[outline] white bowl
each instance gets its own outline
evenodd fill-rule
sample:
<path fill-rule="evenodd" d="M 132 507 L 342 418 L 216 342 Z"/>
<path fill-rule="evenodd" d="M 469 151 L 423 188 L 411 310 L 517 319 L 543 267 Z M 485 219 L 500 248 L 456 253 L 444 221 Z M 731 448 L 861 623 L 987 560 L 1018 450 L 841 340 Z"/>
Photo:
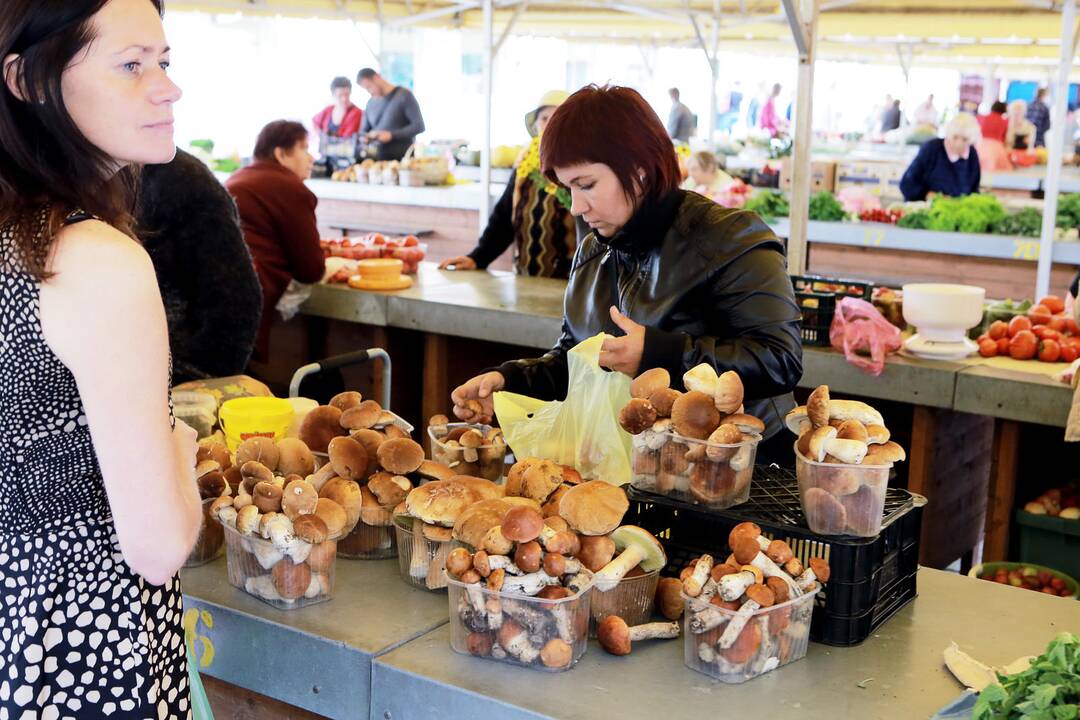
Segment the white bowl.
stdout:
<path fill-rule="evenodd" d="M 961 342 L 967 330 L 982 322 L 985 291 L 982 287 L 964 285 L 927 283 L 923 284 L 908 284 L 903 286 L 903 314 L 907 323 L 916 327 L 920 336 L 929 341 L 942 342 Z"/>

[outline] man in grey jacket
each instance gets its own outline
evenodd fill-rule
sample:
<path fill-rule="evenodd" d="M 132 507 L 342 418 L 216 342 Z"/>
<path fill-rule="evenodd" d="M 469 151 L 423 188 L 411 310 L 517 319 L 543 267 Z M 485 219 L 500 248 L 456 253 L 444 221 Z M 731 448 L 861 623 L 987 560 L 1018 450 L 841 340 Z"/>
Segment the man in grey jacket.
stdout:
<path fill-rule="evenodd" d="M 667 126 L 669 136 L 677 142 L 688 142 L 694 126 L 694 118 L 689 108 L 680 101 L 680 92 L 678 88 L 672 88 L 668 91 L 672 101 L 672 105 Z"/>
<path fill-rule="evenodd" d="M 377 160 L 400 160 L 419 134 L 426 129 L 416 97 L 407 88 L 393 85 L 372 68 L 364 68 L 358 74 L 357 81 L 371 96 L 364 113 L 360 132 L 368 141 L 378 144 Z"/>

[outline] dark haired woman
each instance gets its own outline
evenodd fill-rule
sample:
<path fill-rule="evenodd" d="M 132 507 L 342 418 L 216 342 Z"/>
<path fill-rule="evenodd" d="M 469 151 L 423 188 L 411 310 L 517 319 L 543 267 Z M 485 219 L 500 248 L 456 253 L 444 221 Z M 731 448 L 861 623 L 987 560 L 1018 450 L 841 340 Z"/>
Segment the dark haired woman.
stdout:
<path fill-rule="evenodd" d="M 766 421 L 766 438 L 777 437 L 757 450 L 763 462 L 792 456 L 790 437 L 777 436 L 785 413 L 795 405 L 790 394 L 801 376 L 800 315 L 786 271 L 782 244 L 763 222 L 752 213 L 722 208 L 704 197 L 679 189 L 680 175 L 675 152 L 662 123 L 638 93 L 628 88 L 590 86 L 575 93 L 556 111 L 545 132 L 540 150 L 545 175 L 570 190 L 573 213 L 593 228 L 578 247 L 565 298 L 563 332 L 555 348 L 540 358 L 508 362 L 459 386 L 452 395 L 458 417 L 471 421 L 478 417 L 465 407 L 467 400 L 478 399 L 484 408 L 481 420 L 492 416 L 491 392 L 504 389 L 543 399 L 563 398 L 567 390 L 567 350 L 600 331 L 615 335 L 604 342 L 600 364 L 632 377 L 649 368 L 666 368 L 679 386 L 684 372 L 704 361 L 719 371 L 737 370 L 746 388 L 746 411 Z"/>
<path fill-rule="evenodd" d="M 269 356 L 269 336 L 277 304 L 293 279 L 301 284 L 321 281 L 325 269 L 325 257 L 320 245 L 315 213 L 318 198 L 302 182 L 310 176 L 313 160 L 308 148 L 308 137 L 305 128 L 298 122 L 279 120 L 270 123 L 262 129 L 256 141 L 253 163 L 233 174 L 224 184 L 236 200 L 245 240 L 253 257 L 263 294 L 262 316 L 254 354 L 255 359 L 266 362 Z"/>
<path fill-rule="evenodd" d="M 334 102 L 315 115 L 312 122 L 314 127 L 322 134 L 334 137 L 347 138 L 358 134 L 362 123 L 363 111 L 351 102 L 352 83 L 347 77 L 335 77 L 332 82 L 330 88 Z"/>
<path fill-rule="evenodd" d="M 0 717 L 188 717 L 189 703 L 178 571 L 195 540 L 203 516 L 194 476 L 195 433 L 180 421 L 170 423 L 167 324 L 151 261 L 130 233 L 135 164 L 168 162 L 174 155 L 172 106 L 181 92 L 167 77 L 168 51 L 157 0 L 7 0 L 0 15 L 0 55 L 5 73 L 0 92 L 0 318 L 0 594 Z"/>

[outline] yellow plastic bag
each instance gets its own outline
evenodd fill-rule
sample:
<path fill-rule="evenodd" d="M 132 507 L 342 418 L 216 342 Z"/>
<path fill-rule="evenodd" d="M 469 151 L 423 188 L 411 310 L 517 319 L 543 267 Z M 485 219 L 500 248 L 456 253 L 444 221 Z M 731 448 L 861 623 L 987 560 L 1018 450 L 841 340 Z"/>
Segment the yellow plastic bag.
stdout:
<path fill-rule="evenodd" d="M 599 334 L 582 342 L 568 352 L 568 391 L 566 400 L 546 402 L 510 392 L 496 392 L 493 398 L 495 412 L 507 442 L 517 458 L 534 457 L 550 459 L 561 464 L 575 467 L 585 479 L 600 479 L 618 486 L 631 481 L 631 438 L 619 425 L 617 420 L 620 409 L 630 400 L 630 378 L 620 373 L 606 371 L 597 364 L 601 346 L 607 335 Z"/>

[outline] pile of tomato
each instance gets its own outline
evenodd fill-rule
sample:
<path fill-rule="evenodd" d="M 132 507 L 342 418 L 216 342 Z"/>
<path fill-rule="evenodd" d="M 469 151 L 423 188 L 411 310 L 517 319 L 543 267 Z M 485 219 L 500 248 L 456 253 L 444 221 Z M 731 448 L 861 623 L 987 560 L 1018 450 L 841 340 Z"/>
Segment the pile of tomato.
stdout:
<path fill-rule="evenodd" d="M 1043 362 L 1074 362 L 1080 355 L 1080 328 L 1074 318 L 1066 315 L 1064 301 L 1058 296 L 1047 296 L 1031 307 L 1026 315 L 1017 315 L 1008 322 L 995 320 L 987 332 L 978 338 L 979 353 L 984 357 L 1007 356 L 1019 360 L 1037 359 Z"/>
<path fill-rule="evenodd" d="M 895 209 L 888 210 L 879 208 L 865 210 L 859 214 L 860 220 L 864 222 L 873 222 L 891 224 L 896 224 L 903 215 L 902 211 Z"/>

